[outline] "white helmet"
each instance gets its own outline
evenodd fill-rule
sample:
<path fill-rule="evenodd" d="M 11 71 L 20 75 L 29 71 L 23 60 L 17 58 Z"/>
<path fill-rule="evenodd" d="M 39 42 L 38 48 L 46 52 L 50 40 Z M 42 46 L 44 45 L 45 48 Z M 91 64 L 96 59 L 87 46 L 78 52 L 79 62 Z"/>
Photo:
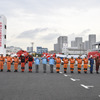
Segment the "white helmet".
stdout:
<path fill-rule="evenodd" d="M 24 54 L 21 55 L 24 56 Z"/>
<path fill-rule="evenodd" d="M 53 55 L 50 56 L 53 57 Z"/>
<path fill-rule="evenodd" d="M 38 57 L 38 55 L 35 56 Z"/>
<path fill-rule="evenodd" d="M 14 55 L 17 56 L 17 54 Z"/>
<path fill-rule="evenodd" d="M 10 56 L 10 53 L 7 54 Z"/>
<path fill-rule="evenodd" d="M 45 57 L 46 57 L 45 53 L 44 56 Z"/>
<path fill-rule="evenodd" d="M 90 57 L 92 58 L 94 56 L 91 55 Z"/>
<path fill-rule="evenodd" d="M 29 53 L 29 55 L 32 55 L 32 53 Z"/>

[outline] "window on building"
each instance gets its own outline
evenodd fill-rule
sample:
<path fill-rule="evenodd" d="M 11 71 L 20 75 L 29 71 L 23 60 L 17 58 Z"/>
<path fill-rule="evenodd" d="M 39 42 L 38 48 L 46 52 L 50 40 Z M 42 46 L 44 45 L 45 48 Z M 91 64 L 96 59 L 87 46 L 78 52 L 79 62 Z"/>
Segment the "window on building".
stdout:
<path fill-rule="evenodd" d="M 6 45 L 4 45 L 4 48 L 6 48 Z"/>
<path fill-rule="evenodd" d="M 4 39 L 6 39 L 6 35 L 4 35 Z"/>
<path fill-rule="evenodd" d="M 7 29 L 7 26 L 5 24 L 5 29 Z"/>

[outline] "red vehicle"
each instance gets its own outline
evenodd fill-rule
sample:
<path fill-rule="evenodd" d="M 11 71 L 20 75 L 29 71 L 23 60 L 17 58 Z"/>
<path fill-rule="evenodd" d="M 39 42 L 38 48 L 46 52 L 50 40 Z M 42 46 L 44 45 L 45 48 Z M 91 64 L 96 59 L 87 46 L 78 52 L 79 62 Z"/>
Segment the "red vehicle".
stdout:
<path fill-rule="evenodd" d="M 43 53 L 41 57 L 44 57 L 42 56 L 46 55 L 46 57 L 48 60 L 49 62 L 49 59 L 47 58 L 51 57 L 52 54 L 53 58 L 55 58 L 56 54 L 54 53 L 55 54 Z"/>
<path fill-rule="evenodd" d="M 27 63 L 28 61 L 28 57 L 29 53 L 27 51 L 21 50 L 17 52 L 17 56 L 20 58 L 23 53 L 24 55 Z"/>
<path fill-rule="evenodd" d="M 93 58 L 96 58 L 98 55 L 100 58 L 100 52 L 98 51 L 93 51 L 88 53 L 88 59 L 92 54 Z"/>

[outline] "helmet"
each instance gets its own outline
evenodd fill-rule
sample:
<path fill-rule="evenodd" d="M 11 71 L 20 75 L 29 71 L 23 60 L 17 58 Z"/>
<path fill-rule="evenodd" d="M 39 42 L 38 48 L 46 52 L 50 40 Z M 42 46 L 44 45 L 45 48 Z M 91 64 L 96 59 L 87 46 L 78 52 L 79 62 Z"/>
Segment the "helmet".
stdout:
<path fill-rule="evenodd" d="M 53 57 L 53 55 L 50 56 Z"/>
<path fill-rule="evenodd" d="M 29 55 L 32 55 L 32 53 L 29 53 Z"/>
<path fill-rule="evenodd" d="M 14 55 L 17 57 L 17 54 Z"/>
<path fill-rule="evenodd" d="M 45 53 L 44 56 L 45 57 L 46 57 Z"/>
<path fill-rule="evenodd" d="M 7 54 L 10 56 L 10 53 Z"/>
<path fill-rule="evenodd" d="M 38 55 L 35 56 L 38 57 Z"/>
<path fill-rule="evenodd" d="M 21 55 L 24 56 L 24 54 Z"/>
<path fill-rule="evenodd" d="M 90 57 L 92 58 L 94 56 L 91 55 Z"/>

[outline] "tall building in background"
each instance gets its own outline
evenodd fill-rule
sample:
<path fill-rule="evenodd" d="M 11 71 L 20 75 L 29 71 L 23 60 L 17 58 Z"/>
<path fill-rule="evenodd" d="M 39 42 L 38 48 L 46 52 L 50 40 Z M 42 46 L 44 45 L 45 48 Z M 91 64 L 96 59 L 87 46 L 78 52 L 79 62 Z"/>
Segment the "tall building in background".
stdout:
<path fill-rule="evenodd" d="M 6 55 L 6 31 L 7 27 L 6 22 L 6 17 L 2 15 L 0 17 L 0 54 L 4 54 L 5 57 Z"/>
<path fill-rule="evenodd" d="M 33 52 L 33 47 L 27 47 L 27 52 Z"/>
<path fill-rule="evenodd" d="M 76 41 L 71 41 L 71 47 L 76 47 Z"/>
<path fill-rule="evenodd" d="M 85 50 L 89 50 L 89 41 L 85 41 L 84 44 L 84 48 Z"/>
<path fill-rule="evenodd" d="M 54 44 L 54 51 L 59 52 L 59 48 L 58 43 L 56 44 Z"/>
<path fill-rule="evenodd" d="M 95 43 L 96 43 L 96 35 L 95 34 L 91 34 L 90 36 L 89 34 L 89 49 L 91 50 L 96 48 L 97 47 L 92 45 Z"/>
<path fill-rule="evenodd" d="M 48 53 L 48 48 L 37 47 L 37 54 Z"/>
<path fill-rule="evenodd" d="M 68 46 L 68 37 L 66 36 L 61 36 L 59 37 L 58 38 L 58 42 L 59 52 L 62 53 L 63 43 L 67 44 L 67 48 Z"/>
<path fill-rule="evenodd" d="M 77 47 L 80 49 L 82 45 L 82 37 L 77 37 L 75 38 L 76 46 Z"/>

